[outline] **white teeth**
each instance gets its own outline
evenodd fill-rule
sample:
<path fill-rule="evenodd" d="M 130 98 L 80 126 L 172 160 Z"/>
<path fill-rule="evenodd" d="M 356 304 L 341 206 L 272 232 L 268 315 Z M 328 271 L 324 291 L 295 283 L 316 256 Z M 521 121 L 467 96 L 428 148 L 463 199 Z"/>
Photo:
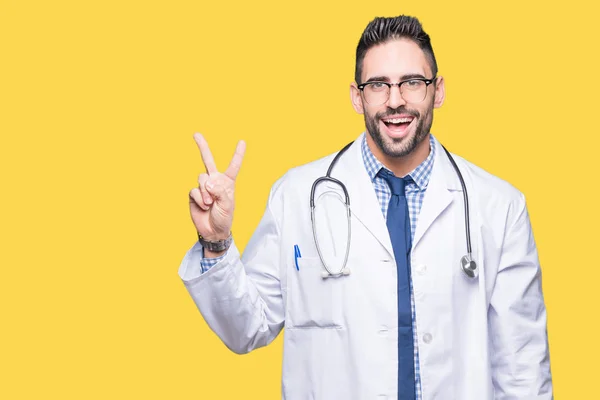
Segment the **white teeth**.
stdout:
<path fill-rule="evenodd" d="M 399 123 L 407 123 L 411 121 L 413 119 L 411 118 L 395 118 L 393 119 L 388 119 L 384 120 L 385 122 L 390 123 L 398 124 Z"/>

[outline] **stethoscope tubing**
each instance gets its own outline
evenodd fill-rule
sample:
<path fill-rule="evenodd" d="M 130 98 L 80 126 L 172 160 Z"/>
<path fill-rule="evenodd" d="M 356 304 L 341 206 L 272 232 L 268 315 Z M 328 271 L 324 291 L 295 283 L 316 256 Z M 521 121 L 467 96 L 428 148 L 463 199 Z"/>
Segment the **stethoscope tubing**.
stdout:
<path fill-rule="evenodd" d="M 324 278 L 331 277 L 338 277 L 344 275 L 348 275 L 349 271 L 346 266 L 349 254 L 351 239 L 351 219 L 350 198 L 346 187 L 343 182 L 335 178 L 331 177 L 331 173 L 338 160 L 354 142 L 350 142 L 339 151 L 329 165 L 326 176 L 320 177 L 315 180 L 311 188 L 310 199 L 311 221 L 313 236 L 319 257 L 325 269 Z M 318 185 L 324 181 L 329 181 L 340 186 L 343 190 L 345 198 L 345 204 L 347 212 L 348 230 L 348 234 L 346 250 L 343 264 L 341 269 L 337 272 L 332 272 L 330 268 L 323 258 L 317 237 L 315 219 L 315 204 L 314 199 L 315 191 Z M 442 145 L 442 147 L 447 155 L 459 179 L 463 193 L 463 201 L 465 217 L 465 234 L 466 238 L 467 254 L 461 258 L 460 264 L 463 271 L 469 278 L 476 278 L 478 275 L 478 270 L 476 262 L 472 259 L 472 252 L 470 228 L 470 214 L 468 194 L 465 182 L 461 172 L 450 152 Z"/>

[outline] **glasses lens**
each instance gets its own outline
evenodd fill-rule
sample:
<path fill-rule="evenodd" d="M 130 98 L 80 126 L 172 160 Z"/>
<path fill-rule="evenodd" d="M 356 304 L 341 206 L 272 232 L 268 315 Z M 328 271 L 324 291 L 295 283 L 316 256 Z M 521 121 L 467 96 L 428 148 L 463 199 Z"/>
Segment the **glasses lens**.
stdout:
<path fill-rule="evenodd" d="M 374 82 L 365 85 L 364 90 L 363 89 L 366 102 L 372 105 L 378 105 L 382 104 L 386 102 L 389 96 L 389 90 L 388 86 L 383 83 L 378 82 Z"/>
<path fill-rule="evenodd" d="M 416 103 L 421 102 L 425 99 L 427 92 L 427 86 L 425 82 L 420 80 L 410 80 L 402 83 L 401 90 L 402 96 L 406 102 L 412 103 Z"/>

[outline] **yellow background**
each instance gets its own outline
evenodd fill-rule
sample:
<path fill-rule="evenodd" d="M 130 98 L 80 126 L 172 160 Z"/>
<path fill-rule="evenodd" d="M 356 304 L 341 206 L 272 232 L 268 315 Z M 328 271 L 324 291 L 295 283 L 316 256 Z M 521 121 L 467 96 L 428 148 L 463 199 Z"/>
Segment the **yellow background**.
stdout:
<path fill-rule="evenodd" d="M 113 398 L 278 399 L 280 392 L 282 344 L 281 335 L 272 345 L 241 357 L 229 352 L 204 322 L 176 274 L 179 262 L 196 237 L 187 209 L 187 195 L 203 167 L 192 133 L 205 133 L 220 168 L 227 166 L 239 138 L 247 141 L 247 153 L 238 181 L 234 230 L 237 243 L 243 249 L 262 215 L 270 185 L 288 169 L 335 151 L 362 132 L 364 120 L 351 109 L 348 86 L 353 79 L 355 46 L 364 27 L 375 15 L 418 15 L 431 37 L 448 94 L 444 107 L 436 112 L 433 132 L 450 149 L 517 186 L 527 197 L 542 264 L 555 392 L 558 399 L 591 399 L 597 397 L 598 333 L 598 177 L 598 127 L 593 119 L 598 103 L 597 10 L 580 0 L 554 6 L 542 1 L 455 2 L 445 1 L 300 2 L 6 1 L 0 1 L 0 230 L 0 399 L 104 399 Z"/>

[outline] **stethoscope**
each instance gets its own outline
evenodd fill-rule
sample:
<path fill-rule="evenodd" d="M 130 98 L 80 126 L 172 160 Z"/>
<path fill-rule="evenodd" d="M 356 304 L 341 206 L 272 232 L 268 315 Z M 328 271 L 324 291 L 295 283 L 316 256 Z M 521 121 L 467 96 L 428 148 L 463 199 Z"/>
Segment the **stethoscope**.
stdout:
<path fill-rule="evenodd" d="M 347 266 L 351 240 L 351 217 L 350 200 L 348 192 L 344 184 L 338 179 L 331 177 L 332 170 L 341 156 L 354 142 L 350 142 L 343 148 L 339 151 L 330 164 L 325 176 L 316 179 L 313 184 L 311 190 L 310 198 L 311 220 L 313 236 L 318 254 L 324 268 L 322 275 L 323 278 L 346 276 L 350 274 L 350 270 Z M 344 204 L 346 208 L 346 212 L 348 228 L 347 243 L 344 259 L 341 268 L 337 271 L 333 271 L 330 266 L 326 263 L 322 254 L 317 237 L 315 221 L 315 205 L 314 196 L 317 185 L 325 181 L 328 181 L 338 185 L 343 189 L 345 199 Z M 446 148 L 442 144 L 442 147 L 447 155 L 460 181 L 463 192 L 463 199 L 465 214 L 465 226 L 467 253 L 460 260 L 460 267 L 467 277 L 472 278 L 477 278 L 479 273 L 478 267 L 472 256 L 472 251 L 470 233 L 469 205 L 467 189 L 462 175 L 455 161 Z"/>

